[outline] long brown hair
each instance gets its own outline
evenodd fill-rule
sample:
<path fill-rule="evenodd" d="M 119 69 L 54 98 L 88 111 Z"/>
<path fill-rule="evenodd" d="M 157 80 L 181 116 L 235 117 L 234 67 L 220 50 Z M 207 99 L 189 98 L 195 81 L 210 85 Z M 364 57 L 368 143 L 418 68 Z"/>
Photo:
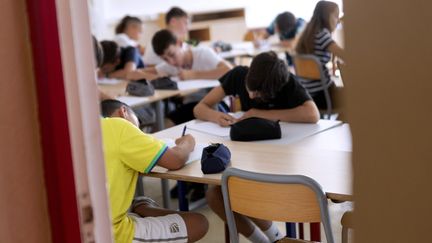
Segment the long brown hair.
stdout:
<path fill-rule="evenodd" d="M 313 54 L 314 50 L 314 41 L 316 33 L 317 33 L 326 27 L 330 31 L 332 31 L 330 24 L 330 15 L 339 7 L 336 3 L 328 1 L 319 1 L 316 6 L 312 17 L 310 21 L 305 29 L 302 34 L 296 47 L 296 52 L 299 54 Z"/>

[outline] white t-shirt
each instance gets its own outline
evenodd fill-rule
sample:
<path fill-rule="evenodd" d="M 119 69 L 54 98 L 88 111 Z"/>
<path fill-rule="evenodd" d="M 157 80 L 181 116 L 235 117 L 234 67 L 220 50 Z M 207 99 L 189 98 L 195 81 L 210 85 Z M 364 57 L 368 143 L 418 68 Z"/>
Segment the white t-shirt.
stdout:
<path fill-rule="evenodd" d="M 206 71 L 216 69 L 218 64 L 222 61 L 222 58 L 212 49 L 208 47 L 204 46 L 200 46 L 196 47 L 191 47 L 192 55 L 192 66 L 190 70 L 197 71 Z M 158 73 L 158 74 L 172 76 L 178 76 L 179 70 L 180 69 L 165 62 L 162 62 L 155 67 Z"/>
<path fill-rule="evenodd" d="M 114 37 L 114 41 L 121 47 L 126 47 L 130 46 L 137 47 L 138 45 L 138 43 L 134 40 L 130 38 L 130 37 L 123 33 L 119 34 L 118 34 Z"/>
<path fill-rule="evenodd" d="M 158 56 L 155 52 L 151 43 L 150 42 L 147 46 L 146 44 L 145 52 L 143 58 L 144 63 L 147 65 L 156 65 L 160 64 L 164 62 L 163 59 Z M 187 43 L 183 42 L 182 44 L 182 48 L 185 50 L 187 49 L 189 45 Z"/>

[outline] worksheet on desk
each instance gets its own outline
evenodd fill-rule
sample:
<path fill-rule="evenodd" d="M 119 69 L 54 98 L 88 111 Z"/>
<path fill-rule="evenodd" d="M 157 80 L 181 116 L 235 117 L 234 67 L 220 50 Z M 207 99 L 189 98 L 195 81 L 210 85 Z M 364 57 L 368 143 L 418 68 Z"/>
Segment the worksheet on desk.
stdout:
<path fill-rule="evenodd" d="M 194 161 L 201 160 L 202 154 L 203 149 L 208 146 L 208 144 L 200 143 L 196 143 L 195 146 L 194 150 L 190 153 L 188 160 L 186 163 L 186 164 L 190 163 Z M 160 139 L 165 142 L 166 145 L 170 148 L 174 147 L 175 145 L 175 140 L 170 138 L 162 138 L 164 139 Z"/>
<path fill-rule="evenodd" d="M 104 78 L 98 78 L 97 83 L 103 85 L 114 85 L 119 83 L 123 80 L 111 78 L 102 77 Z"/>
<path fill-rule="evenodd" d="M 115 99 L 117 99 L 122 102 L 132 107 L 139 105 L 143 105 L 141 104 L 148 102 L 149 98 L 147 97 L 129 96 L 120 96 Z"/>
<path fill-rule="evenodd" d="M 188 129 L 195 130 L 201 132 L 206 133 L 217 136 L 224 137 L 229 137 L 230 135 L 230 127 L 223 127 L 215 123 L 211 122 L 204 121 L 198 120 L 196 120 L 190 124 L 188 124 Z M 244 113 L 245 112 L 238 112 L 234 113 L 227 113 L 237 119 L 241 117 Z"/>
<path fill-rule="evenodd" d="M 324 131 L 332 128 L 342 124 L 342 121 L 322 120 L 324 119 L 318 121 L 318 123 L 294 123 L 280 122 L 282 133 L 281 139 L 266 140 L 258 141 L 252 141 L 255 143 L 278 144 L 288 144 L 293 143 L 305 138 Z M 225 138 L 225 139 L 230 140 L 230 127 L 222 127 L 215 123 L 197 120 L 196 120 L 187 125 L 189 129 Z M 238 119 L 239 114 L 232 114 Z"/>
<path fill-rule="evenodd" d="M 196 89 L 211 88 L 216 87 L 220 85 L 220 82 L 217 80 L 186 80 L 182 81 L 175 80 L 177 83 L 179 91 Z"/>

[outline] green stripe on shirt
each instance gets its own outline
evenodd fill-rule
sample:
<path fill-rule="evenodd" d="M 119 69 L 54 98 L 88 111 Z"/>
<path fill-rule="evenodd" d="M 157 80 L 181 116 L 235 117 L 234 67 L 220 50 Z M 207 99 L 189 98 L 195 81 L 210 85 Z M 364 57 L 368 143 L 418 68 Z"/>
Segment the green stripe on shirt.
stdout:
<path fill-rule="evenodd" d="M 156 164 L 157 162 L 164 153 L 168 148 L 166 144 L 163 144 L 163 146 L 159 151 L 150 164 L 146 169 L 144 172 L 145 173 L 149 173 L 153 168 Z"/>

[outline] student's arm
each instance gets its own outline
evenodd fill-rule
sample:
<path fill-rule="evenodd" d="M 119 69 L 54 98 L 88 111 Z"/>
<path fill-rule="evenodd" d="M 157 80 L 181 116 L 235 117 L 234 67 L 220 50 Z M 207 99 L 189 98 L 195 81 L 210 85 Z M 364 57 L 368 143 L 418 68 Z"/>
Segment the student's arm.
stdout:
<path fill-rule="evenodd" d="M 232 65 L 223 59 L 222 61 L 220 61 L 215 69 L 204 71 L 183 70 L 182 69 L 179 73 L 179 77 L 181 80 L 200 79 L 218 79 L 231 69 L 232 69 Z"/>
<path fill-rule="evenodd" d="M 114 99 L 116 98 L 104 92 L 98 87 L 99 99 L 101 101 L 109 99 Z"/>
<path fill-rule="evenodd" d="M 337 44 L 337 43 L 333 41 L 327 48 L 328 52 L 329 51 L 336 56 L 342 59 L 343 61 L 345 56 L 344 50 Z"/>
<path fill-rule="evenodd" d="M 234 123 L 236 120 L 235 118 L 229 115 L 222 112 L 217 111 L 213 108 L 225 97 L 225 93 L 222 87 L 219 86 L 214 88 L 195 106 L 194 110 L 194 116 L 198 119 L 202 120 L 209 121 L 219 124 L 221 126 L 228 126 Z"/>
<path fill-rule="evenodd" d="M 318 122 L 319 118 L 319 113 L 318 109 L 313 101 L 309 100 L 301 105 L 291 109 L 273 110 L 269 110 L 251 109 L 244 114 L 240 119 L 241 120 L 251 117 L 258 117 L 267 119 L 272 120 L 279 120 L 285 122 L 297 122 L 310 123 L 314 123 Z"/>
<path fill-rule="evenodd" d="M 193 150 L 195 146 L 195 141 L 192 136 L 188 134 L 181 137 L 176 140 L 176 146 L 172 148 L 168 148 L 165 152 L 161 157 L 157 163 L 157 165 L 161 166 L 170 170 L 175 170 L 179 169 L 184 166 L 185 163 L 188 159 L 189 155 Z"/>
<path fill-rule="evenodd" d="M 146 69 L 136 69 L 138 70 L 130 71 L 131 72 L 127 73 L 126 78 L 128 80 L 134 80 L 132 81 L 143 79 L 149 80 L 153 80 L 159 77 L 159 75 L 146 71 L 144 70 Z"/>
<path fill-rule="evenodd" d="M 156 66 L 152 66 L 150 67 L 146 67 L 142 70 L 148 73 L 155 74 L 155 75 L 158 74 L 157 69 L 156 71 Z"/>
<path fill-rule="evenodd" d="M 111 78 L 123 79 L 127 79 L 127 77 L 128 73 L 136 70 L 136 64 L 132 61 L 130 61 L 126 63 L 123 69 L 117 70 L 113 72 L 109 73 L 108 77 Z"/>

